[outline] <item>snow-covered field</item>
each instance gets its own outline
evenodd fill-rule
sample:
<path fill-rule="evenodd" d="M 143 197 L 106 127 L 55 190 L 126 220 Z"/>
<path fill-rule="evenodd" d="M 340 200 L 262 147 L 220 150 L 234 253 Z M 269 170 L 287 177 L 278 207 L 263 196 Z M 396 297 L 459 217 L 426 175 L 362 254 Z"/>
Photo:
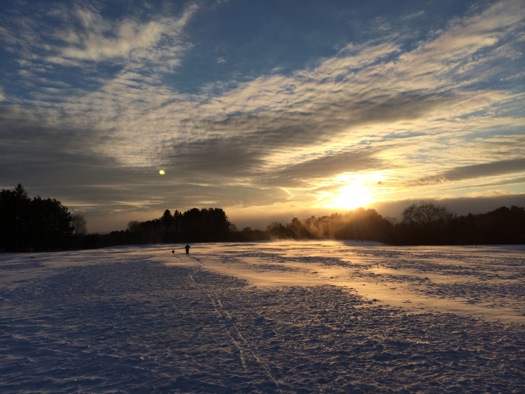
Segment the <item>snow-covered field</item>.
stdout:
<path fill-rule="evenodd" d="M 0 254 L 0 392 L 318 392 L 525 392 L 525 246 L 439 247 L 393 247 L 374 244 L 312 241 L 192 245 L 191 254 L 186 256 L 181 245 L 109 248 L 91 251 L 39 254 Z"/>

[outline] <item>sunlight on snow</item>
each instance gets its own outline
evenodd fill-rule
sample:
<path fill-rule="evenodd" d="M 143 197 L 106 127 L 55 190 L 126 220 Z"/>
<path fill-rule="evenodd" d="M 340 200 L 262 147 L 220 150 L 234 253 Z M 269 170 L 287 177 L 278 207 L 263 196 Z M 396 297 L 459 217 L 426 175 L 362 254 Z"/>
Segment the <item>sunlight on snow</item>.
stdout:
<path fill-rule="evenodd" d="M 0 387 L 6 392 L 335 392 L 519 392 L 523 385 L 522 364 L 523 324 L 525 318 L 523 307 L 525 268 L 524 246 L 430 247 L 394 247 L 375 243 L 324 241 L 277 242 L 192 244 L 190 255 L 185 253 L 184 244 L 172 244 L 114 247 L 94 250 L 53 253 L 0 253 Z"/>
<path fill-rule="evenodd" d="M 192 245 L 191 254 L 186 256 L 182 245 L 159 245 L 107 248 L 98 250 L 51 253 L 4 255 L 0 265 L 21 265 L 19 270 L 5 270 L 0 277 L 0 286 L 14 286 L 33 277 L 50 275 L 57 269 L 73 266 L 95 265 L 111 262 L 125 262 L 139 259 L 162 263 L 168 266 L 188 266 L 248 281 L 250 285 L 263 289 L 299 286 L 336 286 L 358 294 L 366 299 L 414 312 L 448 312 L 490 319 L 525 322 L 525 315 L 519 292 L 523 284 L 525 261 L 523 257 L 524 246 L 397 247 L 365 242 L 313 241 L 276 241 L 252 243 L 205 243 Z"/>
<path fill-rule="evenodd" d="M 265 243 L 229 244 L 199 244 L 192 248 L 192 254 L 188 257 L 177 254 L 166 259 L 164 251 L 159 259 L 169 265 L 181 265 L 200 266 L 205 270 L 242 279 L 259 288 L 270 288 L 296 286 L 320 286 L 325 285 L 343 287 L 367 299 L 415 312 L 442 312 L 493 319 L 525 322 L 525 316 L 518 300 L 508 292 L 524 274 L 515 273 L 517 266 L 524 267 L 519 247 L 500 248 L 496 247 L 396 247 L 364 242 L 310 241 L 302 242 L 278 241 Z"/>

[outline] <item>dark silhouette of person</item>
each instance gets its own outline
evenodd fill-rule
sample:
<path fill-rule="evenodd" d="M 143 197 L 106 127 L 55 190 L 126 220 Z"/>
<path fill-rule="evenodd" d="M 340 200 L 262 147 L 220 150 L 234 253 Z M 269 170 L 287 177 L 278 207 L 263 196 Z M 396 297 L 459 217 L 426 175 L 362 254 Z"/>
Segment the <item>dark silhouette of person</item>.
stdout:
<path fill-rule="evenodd" d="M 174 252 L 176 251 L 172 250 L 172 254 L 176 253 Z"/>
<path fill-rule="evenodd" d="M 189 254 L 190 246 L 189 244 L 186 244 L 185 248 L 186 252 L 186 254 Z"/>

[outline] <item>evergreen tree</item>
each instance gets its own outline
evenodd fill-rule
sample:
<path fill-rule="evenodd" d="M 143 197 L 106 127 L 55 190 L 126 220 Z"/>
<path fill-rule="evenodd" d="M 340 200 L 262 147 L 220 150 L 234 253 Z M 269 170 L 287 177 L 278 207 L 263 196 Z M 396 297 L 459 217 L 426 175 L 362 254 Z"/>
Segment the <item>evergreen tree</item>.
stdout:
<path fill-rule="evenodd" d="M 0 193 L 0 219 L 2 236 L 0 249 L 12 251 L 37 250 L 52 250 L 65 248 L 69 246 L 73 229 L 71 225 L 72 217 L 67 208 L 55 199 L 36 197 L 31 200 L 22 185 L 19 184 L 13 191 L 3 189 Z"/>

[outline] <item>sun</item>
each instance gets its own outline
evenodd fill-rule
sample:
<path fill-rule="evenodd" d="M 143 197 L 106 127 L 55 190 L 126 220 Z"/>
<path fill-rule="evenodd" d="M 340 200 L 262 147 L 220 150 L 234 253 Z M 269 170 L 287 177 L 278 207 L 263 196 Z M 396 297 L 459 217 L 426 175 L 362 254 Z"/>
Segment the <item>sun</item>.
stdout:
<path fill-rule="evenodd" d="M 338 208 L 351 210 L 366 206 L 372 202 L 371 192 L 366 187 L 362 185 L 357 182 L 351 184 L 340 188 L 334 193 L 333 197 L 329 199 L 328 204 L 331 208 Z"/>
<path fill-rule="evenodd" d="M 351 175 L 345 174 L 339 176 L 334 179 L 334 183 L 337 185 L 330 192 L 326 192 L 322 198 L 322 205 L 326 208 L 352 210 L 370 205 L 374 202 L 374 184 L 377 184 L 376 178 L 378 177 L 370 174 L 364 175 Z"/>

